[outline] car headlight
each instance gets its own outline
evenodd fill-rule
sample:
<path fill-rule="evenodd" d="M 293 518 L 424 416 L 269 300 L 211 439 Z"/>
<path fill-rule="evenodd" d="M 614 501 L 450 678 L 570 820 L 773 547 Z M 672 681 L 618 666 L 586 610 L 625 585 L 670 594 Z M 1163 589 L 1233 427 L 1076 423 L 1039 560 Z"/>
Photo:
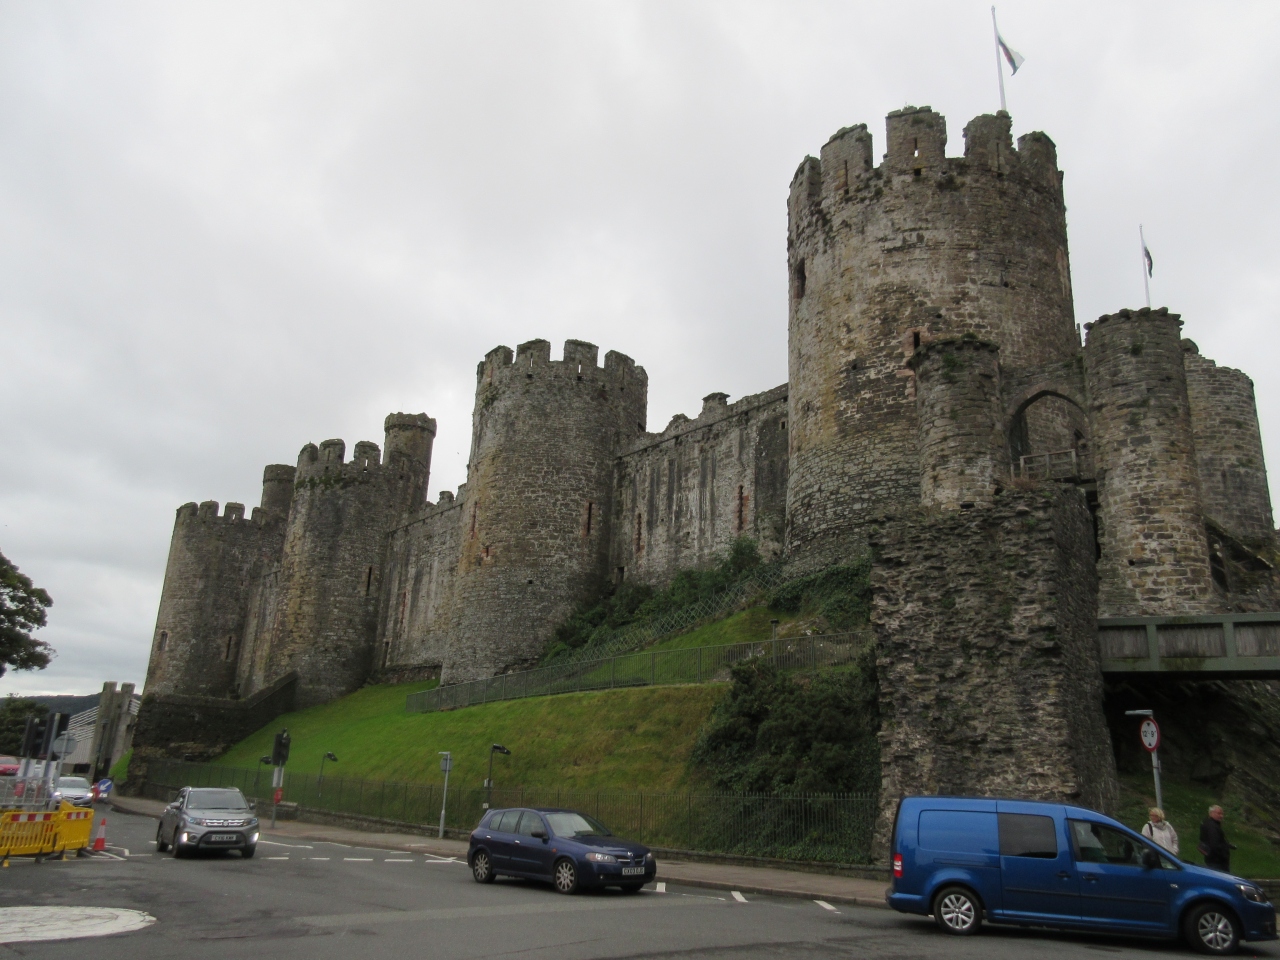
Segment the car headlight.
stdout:
<path fill-rule="evenodd" d="M 249 842 L 252 843 L 256 843 L 259 837 L 259 833 L 256 831 L 250 835 Z"/>
<path fill-rule="evenodd" d="M 204 819 L 195 817 L 187 817 L 187 823 L 191 825 L 195 825 L 204 826 L 206 822 Z"/>
<path fill-rule="evenodd" d="M 617 858 L 612 855 L 595 852 L 590 852 L 585 855 L 587 860 L 599 863 L 617 863 Z"/>
<path fill-rule="evenodd" d="M 653 852 L 647 853 L 645 858 L 647 862 L 653 862 L 655 858 Z"/>
<path fill-rule="evenodd" d="M 1236 886 L 1246 900 L 1258 903 L 1268 903 L 1266 895 L 1263 890 L 1255 886 L 1249 884 L 1237 883 Z"/>

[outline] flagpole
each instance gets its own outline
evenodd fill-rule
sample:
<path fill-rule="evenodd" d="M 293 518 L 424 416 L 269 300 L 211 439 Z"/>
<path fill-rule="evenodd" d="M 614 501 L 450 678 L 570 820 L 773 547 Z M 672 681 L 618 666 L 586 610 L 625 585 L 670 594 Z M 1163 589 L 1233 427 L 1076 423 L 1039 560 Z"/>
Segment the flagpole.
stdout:
<path fill-rule="evenodd" d="M 1003 81 L 1003 68 L 1001 59 L 1000 40 L 996 16 L 996 11 L 995 6 L 991 6 L 991 15 L 992 19 L 999 86 L 1000 102 L 1000 110 L 1007 113 L 1005 89 Z"/>
<path fill-rule="evenodd" d="M 1143 225 L 1140 224 L 1141 260 L 1142 273 L 1144 284 L 1144 290 L 1147 309 L 1151 309 L 1151 301 L 1149 287 L 1149 278 L 1147 262 L 1147 247 L 1145 243 L 1145 239 Z"/>

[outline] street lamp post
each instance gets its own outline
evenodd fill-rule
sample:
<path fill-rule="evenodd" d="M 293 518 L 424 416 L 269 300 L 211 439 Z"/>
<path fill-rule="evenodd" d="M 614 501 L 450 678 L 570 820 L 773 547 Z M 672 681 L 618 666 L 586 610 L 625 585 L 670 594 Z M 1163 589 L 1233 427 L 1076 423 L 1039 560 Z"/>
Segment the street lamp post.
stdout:
<path fill-rule="evenodd" d="M 449 775 L 452 767 L 452 759 L 450 751 L 438 751 L 443 756 L 440 765 L 444 775 L 444 786 L 442 798 L 442 804 L 439 828 L 439 838 L 444 839 Z"/>
<path fill-rule="evenodd" d="M 487 793 L 484 808 L 488 810 L 491 806 L 493 782 L 493 757 L 495 752 L 505 755 L 510 755 L 511 751 L 503 745 L 495 743 L 491 747 L 489 761 L 489 775 L 486 783 Z"/>
<path fill-rule="evenodd" d="M 317 799 L 319 800 L 322 795 L 323 769 L 325 761 L 336 762 L 339 760 L 331 750 L 325 754 L 321 759 L 317 787 Z"/>

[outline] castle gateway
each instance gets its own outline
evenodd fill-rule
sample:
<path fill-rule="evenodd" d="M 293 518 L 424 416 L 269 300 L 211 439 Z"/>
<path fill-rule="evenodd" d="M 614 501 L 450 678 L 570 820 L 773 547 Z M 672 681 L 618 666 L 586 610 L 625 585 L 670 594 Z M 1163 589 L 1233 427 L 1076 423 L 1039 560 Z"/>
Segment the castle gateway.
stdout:
<path fill-rule="evenodd" d="M 621 578 L 662 585 L 680 568 L 707 564 L 743 534 L 799 569 L 818 568 L 874 546 L 873 619 L 878 636 L 885 796 L 940 790 L 1070 798 L 1107 808 L 1115 797 L 1114 763 L 1101 711 L 1097 618 L 1275 610 L 1272 515 L 1251 380 L 1202 357 L 1168 310 L 1120 310 L 1081 329 L 1075 323 L 1062 184 L 1053 141 L 1037 132 L 1012 141 L 1009 115 L 978 116 L 965 127 L 963 157 L 948 157 L 945 119 L 927 108 L 906 108 L 887 117 L 887 151 L 878 165 L 866 125 L 843 129 L 799 167 L 789 192 L 789 383 L 734 401 L 712 392 L 695 418 L 676 416 L 660 433 L 646 431 L 647 375 L 631 358 L 571 339 L 556 360 L 545 340 L 491 350 L 478 367 L 467 483 L 426 500 L 435 421 L 423 414 L 388 415 L 383 446 L 361 441 L 348 461 L 341 439 L 303 446 L 296 466 L 267 466 L 260 508 L 210 502 L 179 507 L 150 660 L 139 737 L 162 751 L 228 743 L 286 706 L 322 703 L 355 690 L 370 678 L 470 680 L 530 665 L 574 606 Z"/>

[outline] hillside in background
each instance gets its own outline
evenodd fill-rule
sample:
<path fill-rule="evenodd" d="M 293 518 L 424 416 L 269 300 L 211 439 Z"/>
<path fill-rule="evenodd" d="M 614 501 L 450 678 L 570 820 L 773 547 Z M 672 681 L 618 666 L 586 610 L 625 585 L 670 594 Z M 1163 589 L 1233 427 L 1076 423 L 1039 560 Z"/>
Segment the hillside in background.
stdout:
<path fill-rule="evenodd" d="M 340 761 L 325 765 L 325 776 L 427 783 L 441 780 L 438 751 L 450 750 L 455 758 L 450 785 L 480 786 L 486 778 L 490 744 L 500 743 L 512 750 L 511 756 L 495 756 L 494 778 L 499 784 L 657 792 L 694 787 L 687 762 L 702 724 L 727 687 L 723 684 L 645 688 L 513 700 L 443 712 L 406 714 L 405 695 L 425 688 L 419 683 L 368 687 L 338 701 L 285 715 L 232 748 L 217 763 L 252 768 L 262 756 L 270 754 L 274 733 L 287 727 L 293 740 L 288 770 L 301 773 L 318 772 L 322 755 L 332 750 Z"/>

